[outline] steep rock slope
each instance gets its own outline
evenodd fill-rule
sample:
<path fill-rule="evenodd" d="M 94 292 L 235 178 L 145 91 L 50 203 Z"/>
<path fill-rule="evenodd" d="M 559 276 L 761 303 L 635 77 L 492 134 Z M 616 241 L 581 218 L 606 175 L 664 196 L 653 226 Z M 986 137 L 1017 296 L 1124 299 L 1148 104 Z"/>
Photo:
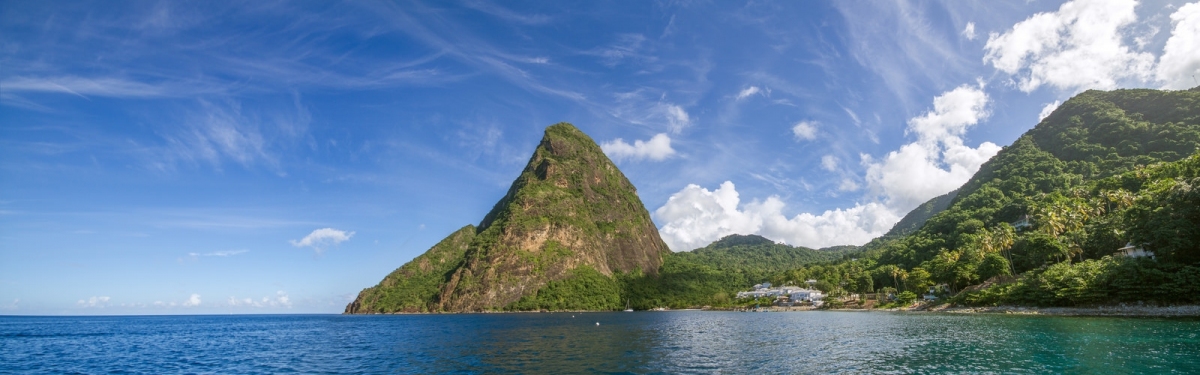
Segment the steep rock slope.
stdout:
<path fill-rule="evenodd" d="M 570 124 L 561 123 L 549 126 L 529 162 L 507 193 L 484 218 L 472 235 L 456 233 L 425 254 L 400 268 L 376 287 L 366 289 L 347 308 L 346 313 L 385 313 L 407 311 L 413 306 L 418 311 L 478 311 L 504 309 L 564 308 L 606 309 L 619 307 L 619 288 L 613 274 L 639 271 L 650 274 L 657 272 L 669 250 L 661 238 L 631 183 L 604 154 L 591 138 Z M 434 251 L 458 262 L 450 270 L 432 269 L 427 273 L 405 271 Z M 604 296 L 580 295 L 588 289 L 574 286 L 575 282 L 600 285 L 592 291 L 612 291 Z M 437 295 L 428 295 L 428 282 L 419 280 L 438 280 Z M 391 295 L 415 296 L 409 299 L 386 300 L 381 297 Z M 465 249 L 458 258 L 444 247 Z M 554 294 L 554 302 L 539 298 L 539 294 Z M 571 305 L 571 300 L 589 302 Z M 463 248 L 462 240 L 470 240 Z"/>

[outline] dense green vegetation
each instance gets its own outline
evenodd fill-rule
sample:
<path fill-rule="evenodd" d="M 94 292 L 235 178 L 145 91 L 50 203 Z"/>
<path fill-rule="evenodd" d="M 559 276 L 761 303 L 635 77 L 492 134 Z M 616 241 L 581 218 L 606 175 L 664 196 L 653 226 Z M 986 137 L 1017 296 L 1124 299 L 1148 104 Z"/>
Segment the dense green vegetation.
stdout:
<path fill-rule="evenodd" d="M 955 190 L 948 193 L 937 197 L 919 206 L 907 214 L 888 231 L 883 237 L 886 238 L 892 238 L 909 234 L 921 228 L 927 220 L 934 215 L 947 209 L 957 196 L 959 190 Z"/>
<path fill-rule="evenodd" d="M 602 274 L 589 266 L 584 265 L 572 270 L 570 277 L 560 280 L 552 281 L 534 293 L 526 296 L 506 307 L 505 310 L 513 311 L 564 310 L 616 310 L 624 307 L 621 298 L 621 285 L 615 280 Z"/>
<path fill-rule="evenodd" d="M 422 312 L 436 311 L 435 302 L 442 287 L 455 269 L 462 264 L 465 251 L 475 236 L 476 227 L 468 225 L 451 234 L 425 253 L 397 269 L 383 279 L 379 285 L 363 290 L 358 298 L 346 308 L 346 313 L 369 313 Z"/>
<path fill-rule="evenodd" d="M 787 270 L 814 263 L 840 260 L 842 256 L 857 249 L 856 247 L 842 247 L 832 250 L 815 250 L 803 247 L 795 247 L 775 242 L 757 235 L 735 235 L 727 236 L 703 248 L 673 254 L 684 262 L 705 265 L 720 270 L 737 271 L 764 276 L 781 271 Z"/>
<path fill-rule="evenodd" d="M 619 275 L 618 279 L 622 281 L 626 298 L 630 300 L 635 308 L 644 309 L 659 307 L 678 308 L 700 306 L 727 306 L 736 302 L 734 298 L 737 292 L 747 290 L 754 284 L 774 279 L 784 271 L 819 263 L 832 263 L 858 251 L 856 247 L 849 246 L 823 250 L 817 250 L 780 244 L 756 235 L 730 235 L 700 249 L 672 254 L 666 258 L 663 266 L 656 275 L 644 275 L 637 273 Z M 807 279 L 798 278 L 790 280 L 799 283 Z"/>
<path fill-rule="evenodd" d="M 922 294 L 929 285 L 945 284 L 954 292 L 999 276 L 991 287 L 962 294 L 955 301 L 968 304 L 1015 304 L 1055 306 L 1143 301 L 1161 303 L 1195 302 L 1195 276 L 1200 254 L 1200 172 L 1200 89 L 1184 91 L 1122 90 L 1109 92 L 1089 91 L 1070 99 L 1032 130 L 995 156 L 964 186 L 946 209 L 931 215 L 920 228 L 907 235 L 883 237 L 865 246 L 863 259 L 831 266 L 837 270 L 823 280 L 849 291 L 863 290 L 868 276 L 877 288 L 881 285 Z M 1156 253 L 1157 261 L 1129 259 L 1112 255 L 1128 243 Z M 800 269 L 780 274 L 777 279 L 804 277 L 814 270 Z"/>

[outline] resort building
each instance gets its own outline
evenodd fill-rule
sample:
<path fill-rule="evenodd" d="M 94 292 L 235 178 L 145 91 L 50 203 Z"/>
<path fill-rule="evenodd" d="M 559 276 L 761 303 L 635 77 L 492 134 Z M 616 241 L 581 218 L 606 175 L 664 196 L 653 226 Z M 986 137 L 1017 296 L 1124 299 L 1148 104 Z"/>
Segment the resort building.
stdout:
<path fill-rule="evenodd" d="M 1131 243 L 1127 243 L 1124 247 L 1118 249 L 1114 256 L 1121 256 L 1133 258 L 1144 257 L 1148 257 L 1154 260 L 1154 253 L 1146 250 L 1139 246 L 1136 246 Z"/>
<path fill-rule="evenodd" d="M 803 302 L 819 302 L 824 298 L 824 294 L 820 290 L 810 289 L 788 285 L 772 288 L 770 283 L 764 283 L 754 285 L 754 290 L 741 292 L 737 293 L 737 299 L 743 299 L 752 298 L 775 297 L 777 304 L 783 304 L 790 306 L 793 304 Z"/>

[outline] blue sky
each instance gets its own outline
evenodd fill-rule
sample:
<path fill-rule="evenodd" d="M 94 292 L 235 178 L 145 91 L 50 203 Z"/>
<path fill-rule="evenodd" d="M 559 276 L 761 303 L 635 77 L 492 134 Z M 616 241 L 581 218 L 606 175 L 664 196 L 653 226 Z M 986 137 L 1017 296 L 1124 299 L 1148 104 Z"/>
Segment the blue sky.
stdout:
<path fill-rule="evenodd" d="M 476 224 L 502 195 L 527 161 L 545 126 L 569 121 L 593 137 L 633 182 L 669 246 L 681 252 L 731 233 L 758 233 L 774 240 L 811 247 L 863 243 L 885 231 L 916 204 L 961 185 L 983 162 L 1071 95 L 1090 88 L 1146 87 L 1179 89 L 1194 86 L 1200 62 L 1200 5 L 1183 1 L 1078 1 L 1068 2 L 645 2 L 553 4 L 542 2 L 264 2 L 247 5 L 215 2 L 0 2 L 0 307 L 0 314 L 147 314 L 339 312 L 354 295 L 463 225 Z"/>

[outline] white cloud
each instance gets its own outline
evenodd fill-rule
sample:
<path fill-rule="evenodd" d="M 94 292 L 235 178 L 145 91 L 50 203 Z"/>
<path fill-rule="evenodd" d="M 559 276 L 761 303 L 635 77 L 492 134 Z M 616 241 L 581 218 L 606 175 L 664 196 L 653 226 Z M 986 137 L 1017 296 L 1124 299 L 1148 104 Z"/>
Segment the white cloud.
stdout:
<path fill-rule="evenodd" d="M 248 298 L 236 298 L 230 295 L 225 304 L 231 307 L 251 307 L 256 308 L 277 307 L 292 308 L 292 303 L 288 294 L 284 291 L 280 290 L 273 296 L 265 296 L 260 299 Z"/>
<path fill-rule="evenodd" d="M 751 86 L 747 88 L 740 91 L 736 98 L 737 100 L 741 100 L 758 93 L 762 90 L 755 86 Z"/>
<path fill-rule="evenodd" d="M 633 124 L 664 128 L 668 133 L 679 134 L 684 129 L 692 125 L 693 120 L 689 113 L 680 105 L 667 101 L 665 92 L 642 89 L 632 91 L 615 93 L 616 105 L 608 108 L 608 113 L 615 117 Z"/>
<path fill-rule="evenodd" d="M 221 257 L 226 257 L 233 256 L 241 254 L 248 252 L 248 250 L 232 250 L 220 251 L 205 253 L 194 253 L 196 252 L 189 253 L 189 256 L 194 257 L 202 256 Z"/>
<path fill-rule="evenodd" d="M 823 247 L 835 245 L 860 245 L 886 232 L 906 213 L 921 203 L 959 187 L 969 179 L 984 162 L 996 154 L 1001 148 L 987 141 L 976 148 L 964 146 L 962 137 L 969 127 L 988 117 L 988 97 L 981 87 L 964 85 L 933 98 L 933 108 L 920 116 L 910 119 L 908 133 L 916 135 L 917 140 L 877 160 L 862 154 L 862 162 L 867 169 L 865 178 L 871 201 L 848 208 L 828 210 L 818 215 L 802 213 L 789 218 L 783 214 L 784 202 L 777 196 L 741 205 L 739 195 L 732 182 L 727 181 L 712 192 L 693 183 L 671 196 L 665 204 L 654 212 L 659 222 L 665 223 L 658 231 L 673 251 L 684 251 L 701 247 L 729 234 L 757 234 L 794 245 L 813 247 Z M 854 178 L 843 177 L 838 187 L 838 191 L 856 191 L 862 188 Z M 837 169 L 838 160 L 829 154 L 822 158 L 822 168 L 832 171 Z"/>
<path fill-rule="evenodd" d="M 1197 79 L 1200 79 L 1200 2 L 1183 5 L 1170 16 L 1173 27 L 1171 37 L 1168 39 L 1156 70 L 1156 78 L 1164 83 L 1163 89 L 1185 89 L 1197 86 Z"/>
<path fill-rule="evenodd" d="M 77 306 L 84 307 L 96 307 L 101 308 L 109 306 L 110 297 L 106 296 L 93 296 L 86 300 L 81 299 L 77 301 Z"/>
<path fill-rule="evenodd" d="M 620 138 L 601 144 L 602 150 L 611 158 L 615 160 L 638 160 L 647 159 L 657 161 L 663 160 L 675 154 L 675 150 L 671 146 L 671 140 L 669 136 L 663 132 L 654 136 L 647 141 L 637 140 L 631 145 Z"/>
<path fill-rule="evenodd" d="M 192 307 L 199 306 L 201 303 L 200 294 L 192 293 L 187 301 L 183 302 L 182 306 L 187 307 Z"/>
<path fill-rule="evenodd" d="M 1059 100 L 1046 104 L 1040 112 L 1038 119 L 1039 122 L 1047 117 L 1063 103 Z"/>
<path fill-rule="evenodd" d="M 115 97 L 153 97 L 166 95 L 170 92 L 161 87 L 121 78 L 104 77 L 100 78 L 89 78 L 70 76 L 62 76 L 58 77 L 15 77 L 4 80 L 0 85 L 5 91 L 14 92 L 34 92 L 70 94 L 85 97 L 92 96 Z"/>
<path fill-rule="evenodd" d="M 969 179 L 983 163 L 999 151 L 1000 147 L 990 142 L 984 142 L 977 149 L 965 146 L 961 137 L 968 127 L 976 124 L 989 115 L 986 109 L 989 99 L 981 89 L 965 85 L 934 98 L 934 108 L 923 115 L 909 120 L 908 132 L 917 134 L 918 140 L 889 153 L 880 160 L 876 160 L 867 155 L 862 155 L 862 163 L 867 167 L 866 178 L 867 185 L 872 193 L 882 197 L 887 205 L 896 212 L 907 212 L 921 203 L 959 187 Z"/>
<path fill-rule="evenodd" d="M 965 27 L 961 34 L 967 39 L 973 41 L 977 36 L 975 29 L 975 24 L 972 22 L 968 22 Z"/>
<path fill-rule="evenodd" d="M 851 191 L 856 191 L 860 188 L 859 184 L 852 179 L 848 178 L 844 178 L 838 186 L 838 190 L 846 192 Z"/>
<path fill-rule="evenodd" d="M 968 127 L 976 124 L 990 115 L 986 108 L 989 101 L 986 93 L 980 88 L 963 85 L 934 98 L 934 108 L 923 115 L 909 120 L 907 133 L 917 133 L 920 142 L 925 143 L 943 141 L 961 136 Z"/>
<path fill-rule="evenodd" d="M 659 220 L 666 223 L 660 230 L 660 234 L 673 251 L 686 251 L 701 247 L 729 234 L 758 234 L 771 239 L 801 246 L 816 247 L 851 244 L 860 245 L 886 232 L 900 217 L 883 205 L 876 203 L 857 205 L 853 208 L 830 210 L 818 215 L 803 213 L 788 219 L 783 213 L 784 203 L 778 196 L 770 196 L 764 201 L 753 201 L 741 206 L 739 195 L 733 183 L 728 180 L 712 191 L 693 184 L 672 195 L 664 205 L 656 210 L 655 214 Z"/>
<path fill-rule="evenodd" d="M 294 247 L 310 247 L 314 249 L 317 254 L 321 254 L 329 246 L 335 246 L 350 239 L 356 232 L 348 232 L 331 228 L 321 228 L 313 231 L 302 239 L 298 241 L 293 239 L 289 241 Z"/>
<path fill-rule="evenodd" d="M 837 169 L 839 162 L 838 158 L 832 155 L 824 155 L 821 159 L 821 166 L 823 170 L 830 171 L 834 171 Z"/>
<path fill-rule="evenodd" d="M 1077 91 L 1091 88 L 1110 89 L 1117 86 L 1117 81 L 1130 78 L 1144 80 L 1150 77 L 1155 62 L 1152 54 L 1135 52 L 1123 43 L 1122 31 L 1136 21 L 1135 9 L 1137 2 L 1133 0 L 1075 0 L 1063 4 L 1056 12 L 1036 14 L 1014 25 L 1012 29 L 1003 34 L 991 33 L 986 44 L 984 61 L 999 70 L 1018 77 L 1018 87 L 1025 92 L 1031 92 L 1046 83 L 1061 90 Z"/>
<path fill-rule="evenodd" d="M 802 121 L 792 126 L 792 131 L 797 141 L 808 140 L 814 140 L 816 137 L 816 129 L 817 123 L 812 121 Z"/>
<path fill-rule="evenodd" d="M 670 129 L 673 134 L 679 134 L 683 129 L 691 124 L 691 119 L 687 112 L 680 106 L 673 104 L 667 104 L 663 103 L 661 107 L 665 113 Z"/>

